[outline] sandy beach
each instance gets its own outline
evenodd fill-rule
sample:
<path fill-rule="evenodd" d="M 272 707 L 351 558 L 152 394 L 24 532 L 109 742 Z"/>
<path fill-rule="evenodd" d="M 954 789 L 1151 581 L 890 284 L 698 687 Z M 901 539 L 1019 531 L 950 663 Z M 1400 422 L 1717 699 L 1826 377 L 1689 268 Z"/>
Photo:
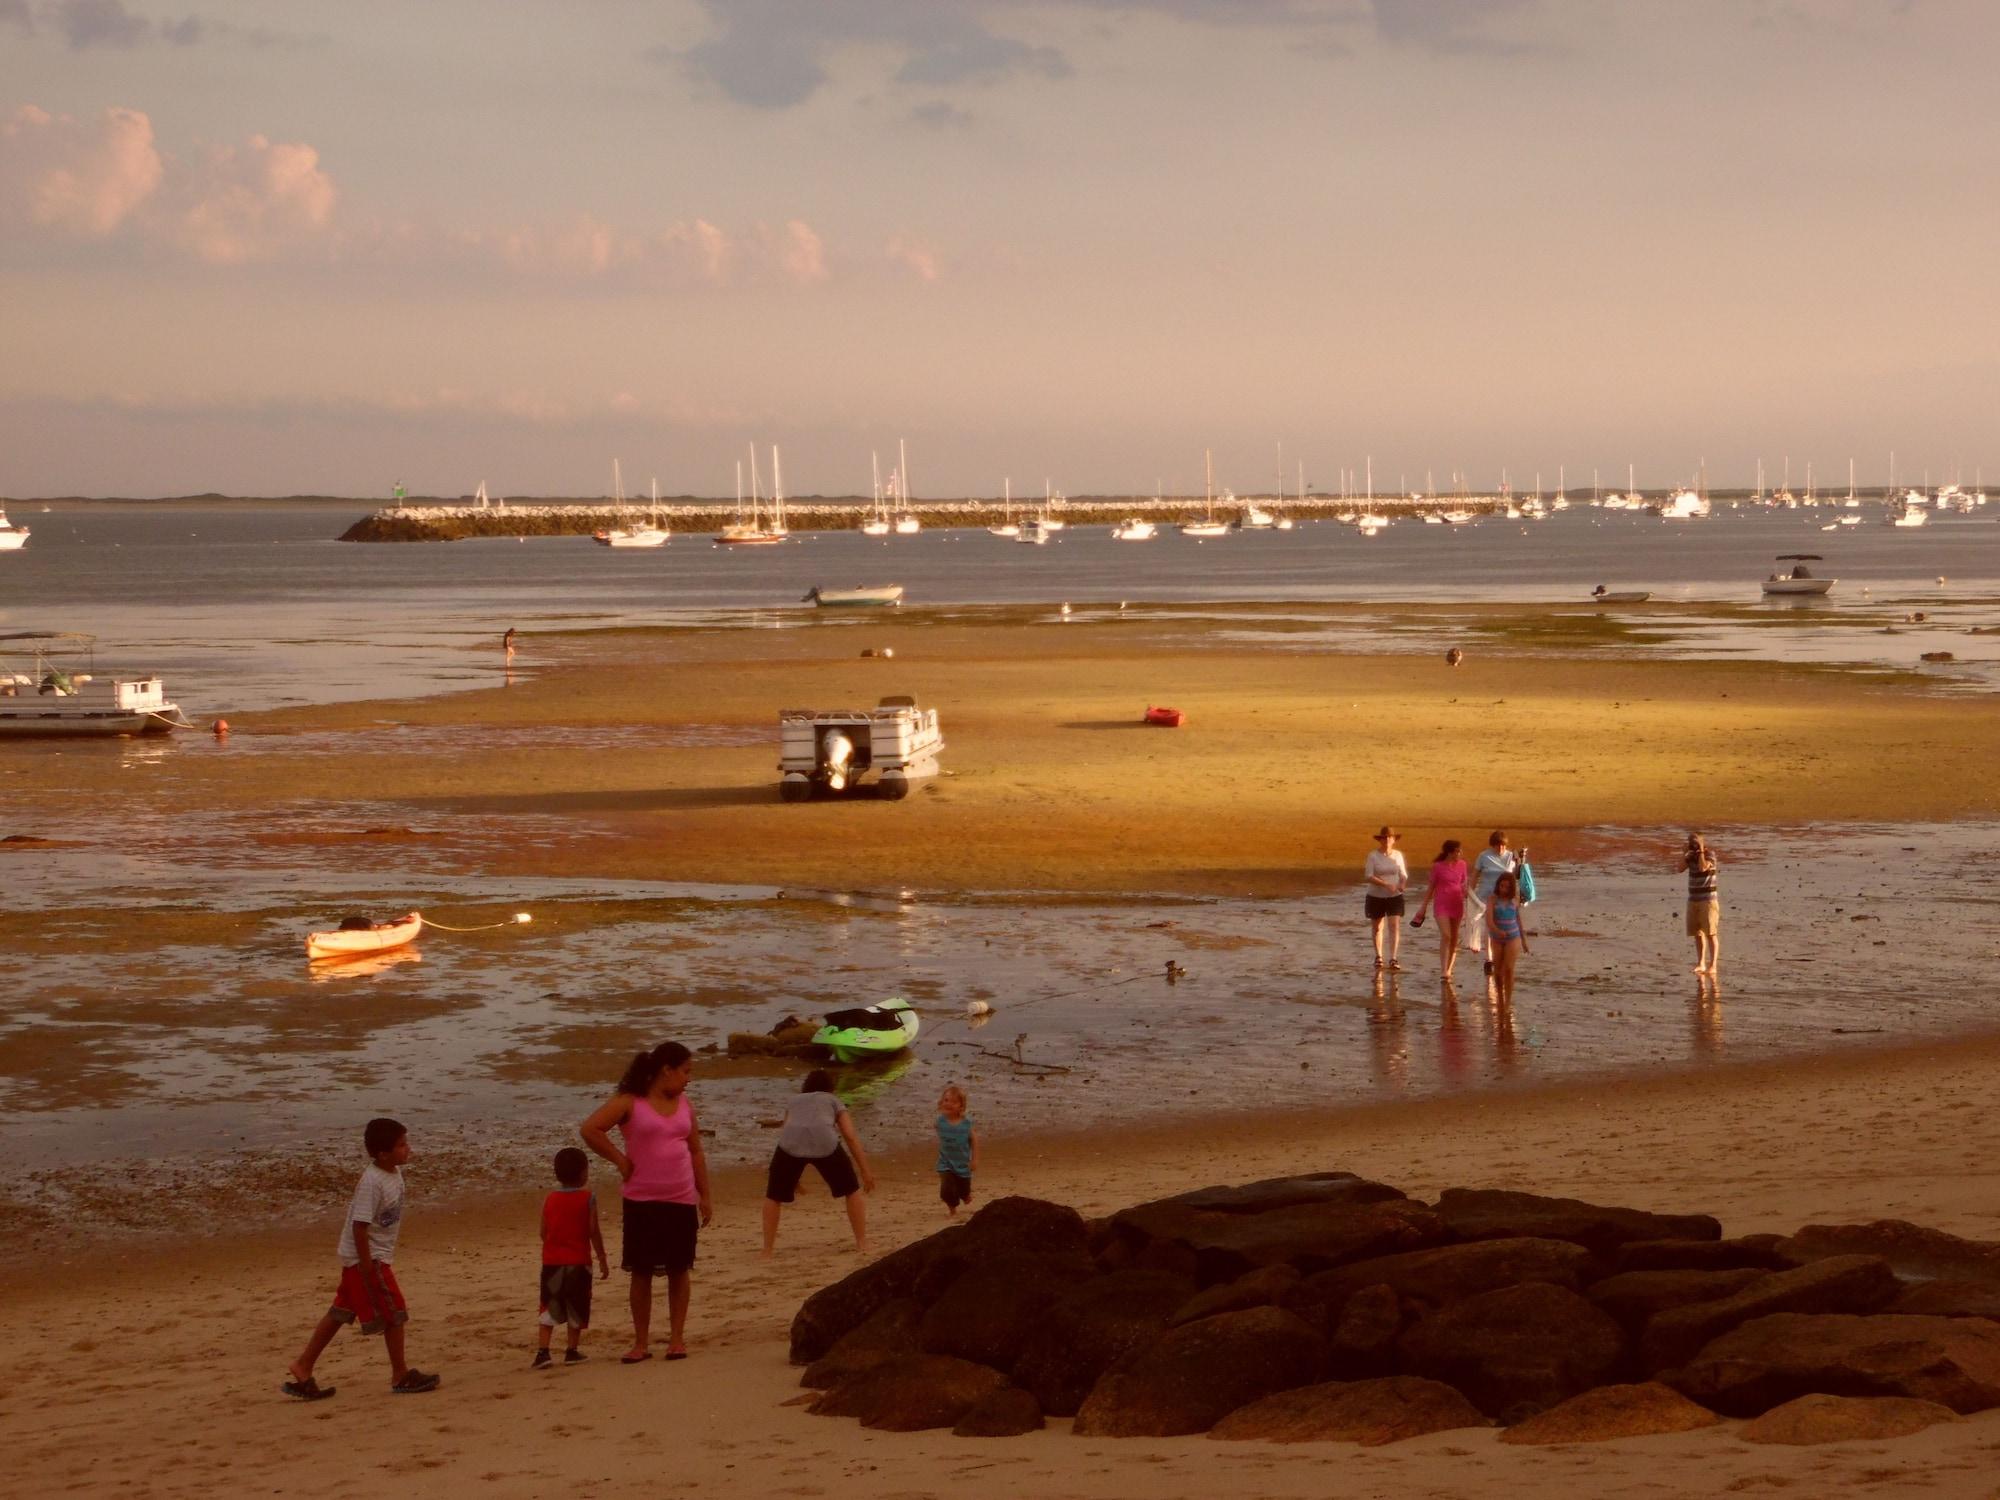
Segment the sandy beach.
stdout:
<path fill-rule="evenodd" d="M 1154 1494 L 1430 1496 L 1533 1488 L 1556 1497 L 1873 1492 L 1950 1498 L 1994 1496 L 2000 1414 L 1989 1413 L 1893 1442 L 1776 1449 L 1738 1441 L 1734 1424 L 1691 1434 L 1548 1449 L 1510 1447 L 1479 1431 L 1450 1432 L 1381 1449 L 1072 1438 L 1064 1421 L 1023 1439 L 877 1434 L 789 1406 L 798 1373 L 786 1364 L 784 1331 L 800 1297 L 854 1265 L 837 1213 L 817 1191 L 801 1197 L 771 1266 L 755 1259 L 757 1177 L 739 1171 L 717 1181 L 717 1220 L 702 1242 L 687 1363 L 618 1367 L 623 1281 L 614 1271 L 584 1367 L 531 1373 L 534 1189 L 449 1213 L 432 1205 L 450 1186 L 426 1177 L 419 1139 L 399 1271 L 413 1304 L 412 1359 L 445 1374 L 444 1388 L 418 1401 L 390 1397 L 379 1348 L 343 1333 L 319 1369 L 340 1394 L 317 1406 L 286 1404 L 275 1388 L 329 1288 L 336 1206 L 280 1235 L 215 1233 L 142 1252 L 95 1252 L 63 1244 L 3 1285 L 29 1323 L 0 1361 L 0 1418 L 16 1468 L 51 1493 L 355 1495 L 393 1481 L 435 1494 L 476 1484 L 493 1495 L 646 1494 L 665 1484 L 719 1494 L 1043 1495 L 1091 1500 Z M 1898 1216 L 1971 1237 L 2000 1238 L 1991 1164 L 2000 1146 L 1989 1103 L 2000 1080 L 2000 1041 L 1374 1109 L 1214 1119 L 1211 1129 L 992 1140 L 978 1187 L 988 1197 L 1020 1192 L 1072 1203 L 1087 1214 L 1199 1185 L 1314 1169 L 1348 1168 L 1427 1195 L 1450 1185 L 1503 1186 L 1720 1216 L 1731 1234 Z M 942 1215 L 920 1153 L 886 1155 L 872 1209 L 879 1250 L 930 1231 Z"/>

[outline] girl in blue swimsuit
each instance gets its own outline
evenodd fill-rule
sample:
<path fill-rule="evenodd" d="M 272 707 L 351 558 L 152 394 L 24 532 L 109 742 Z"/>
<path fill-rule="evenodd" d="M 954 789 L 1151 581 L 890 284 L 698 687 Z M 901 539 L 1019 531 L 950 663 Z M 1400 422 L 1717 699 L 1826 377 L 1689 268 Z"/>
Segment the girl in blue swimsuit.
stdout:
<path fill-rule="evenodd" d="M 1488 941 L 1493 963 L 1493 983 L 1495 999 L 1502 1004 L 1511 1004 L 1516 966 L 1519 957 L 1528 951 L 1519 900 L 1517 876 L 1509 872 L 1499 877 L 1485 915 Z"/>

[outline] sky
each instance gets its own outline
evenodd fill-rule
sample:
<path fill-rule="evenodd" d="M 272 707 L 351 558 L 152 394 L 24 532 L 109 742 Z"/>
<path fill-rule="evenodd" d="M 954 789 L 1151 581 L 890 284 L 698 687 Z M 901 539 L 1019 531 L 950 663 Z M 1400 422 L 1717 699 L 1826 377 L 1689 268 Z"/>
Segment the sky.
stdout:
<path fill-rule="evenodd" d="M 729 495 L 746 444 L 780 445 L 788 494 L 863 492 L 905 439 L 914 494 L 1199 492 L 1209 450 L 1219 486 L 1332 488 L 1371 461 L 1378 492 L 1465 472 L 1473 485 L 1639 481 L 1748 483 L 1756 465 L 1843 486 L 1850 457 L 1867 482 L 2000 472 L 2000 279 L 1990 271 L 2000 239 L 2000 7 L 1987 0 L 408 0 L 0 0 L 0 495 L 348 494 L 604 495 L 618 459 L 628 490 Z"/>

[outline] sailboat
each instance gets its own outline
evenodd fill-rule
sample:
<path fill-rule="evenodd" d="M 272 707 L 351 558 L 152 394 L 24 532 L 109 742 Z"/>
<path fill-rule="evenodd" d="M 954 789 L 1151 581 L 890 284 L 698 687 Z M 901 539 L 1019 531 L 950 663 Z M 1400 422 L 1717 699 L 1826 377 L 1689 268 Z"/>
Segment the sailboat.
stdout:
<path fill-rule="evenodd" d="M 1017 539 L 1021 536 L 1021 527 L 1013 521 L 1011 513 L 1011 479 L 1003 479 L 1003 524 L 988 527 L 989 534 L 999 537 Z"/>
<path fill-rule="evenodd" d="M 655 548 L 668 543 L 670 532 L 658 523 L 657 479 L 653 480 L 651 510 L 647 523 L 599 531 L 593 534 L 593 540 L 602 545 L 614 548 Z M 623 509 L 624 499 L 619 462 L 614 460 L 614 505 Z"/>
<path fill-rule="evenodd" d="M 751 505 L 748 522 L 742 520 L 739 467 L 738 520 L 722 529 L 714 538 L 718 545 L 773 545 L 787 540 L 782 493 L 779 450 L 774 444 L 772 449 L 773 499 L 770 518 L 767 522 L 762 516 L 755 448 L 753 443 L 750 447 L 751 473 Z"/>
<path fill-rule="evenodd" d="M 898 505 L 893 529 L 897 535 L 914 535 L 922 530 L 920 519 L 910 508 L 910 494 L 907 476 L 907 453 L 905 441 L 899 438 L 899 464 L 895 477 L 895 486 Z"/>
<path fill-rule="evenodd" d="M 1212 478 L 1212 450 L 1205 450 L 1205 517 L 1202 521 L 1185 523 L 1179 528 L 1182 535 L 1199 539 L 1206 539 L 1228 536 L 1229 530 L 1227 523 L 1216 520 L 1214 513 L 1214 502 Z"/>
<path fill-rule="evenodd" d="M 864 536 L 885 536 L 890 533 L 891 525 L 884 497 L 883 487 L 879 470 L 879 455 L 871 454 L 873 492 L 871 516 L 858 528 Z"/>

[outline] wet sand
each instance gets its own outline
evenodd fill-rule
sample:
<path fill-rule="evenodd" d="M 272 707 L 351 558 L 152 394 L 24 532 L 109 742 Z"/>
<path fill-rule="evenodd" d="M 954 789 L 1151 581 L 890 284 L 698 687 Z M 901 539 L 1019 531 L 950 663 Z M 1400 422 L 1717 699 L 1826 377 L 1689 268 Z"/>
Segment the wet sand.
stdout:
<path fill-rule="evenodd" d="M 455 1213 L 435 1207 L 442 1192 L 419 1139 L 398 1272 L 413 1304 L 412 1360 L 445 1373 L 444 1389 L 419 1401 L 390 1398 L 378 1347 L 344 1332 L 318 1370 L 339 1396 L 316 1406 L 287 1405 L 275 1386 L 327 1297 L 339 1201 L 285 1233 L 217 1233 L 161 1253 L 85 1252 L 56 1238 L 41 1263 L 0 1280 L 29 1323 L 0 1353 L 0 1420 L 15 1466 L 46 1490 L 162 1495 L 265 1492 L 334 1497 L 381 1485 L 539 1497 L 564 1489 L 635 1495 L 668 1483 L 723 1495 L 850 1493 L 1107 1500 L 1141 1493 L 1393 1497 L 1534 1491 L 1557 1497 L 1886 1492 L 1943 1500 L 1992 1496 L 2000 1412 L 1890 1442 L 1776 1449 L 1739 1442 L 1736 1423 L 1692 1434 L 1548 1449 L 1510 1447 L 1479 1431 L 1445 1433 L 1386 1448 L 1242 1445 L 1222 1454 L 1209 1440 L 1076 1440 L 1059 1421 L 1042 1434 L 1002 1441 L 871 1433 L 782 1404 L 797 1393 L 783 1333 L 798 1299 L 854 1264 L 836 1210 L 813 1188 L 787 1217 L 776 1264 L 756 1260 L 756 1174 L 725 1173 L 697 1272 L 689 1362 L 620 1368 L 622 1277 L 602 1289 L 586 1366 L 531 1374 L 534 1188 Z M 1989 1168 L 2000 1150 L 2000 1041 L 1308 1115 L 1216 1116 L 1208 1128 L 991 1139 L 978 1187 L 985 1198 L 1020 1192 L 1071 1202 L 1088 1214 L 1199 1185 L 1311 1169 L 1352 1169 L 1427 1195 L 1450 1185 L 1508 1186 L 1722 1217 L 1730 1233 L 1899 1216 L 1971 1237 L 2000 1238 Z M 872 1209 L 877 1249 L 890 1249 L 942 1220 L 922 1152 L 888 1152 Z"/>

